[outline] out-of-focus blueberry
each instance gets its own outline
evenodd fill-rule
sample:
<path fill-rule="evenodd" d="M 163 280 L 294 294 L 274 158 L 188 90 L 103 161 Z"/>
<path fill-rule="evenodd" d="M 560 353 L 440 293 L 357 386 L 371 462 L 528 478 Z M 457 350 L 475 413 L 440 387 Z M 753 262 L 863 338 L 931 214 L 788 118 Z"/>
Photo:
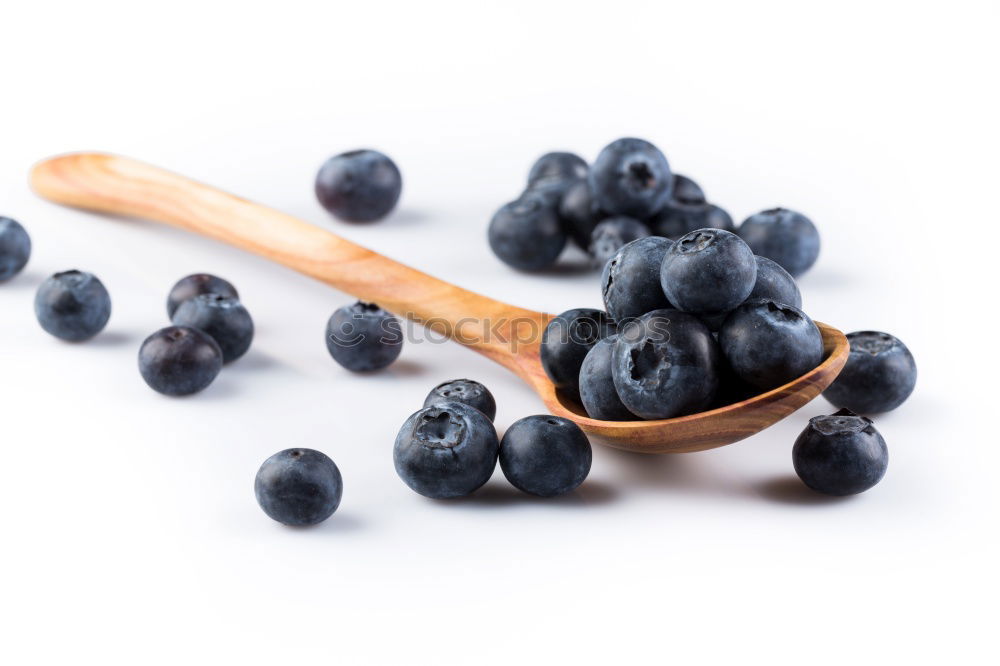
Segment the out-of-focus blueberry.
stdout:
<path fill-rule="evenodd" d="M 199 273 L 186 276 L 177 282 L 170 291 L 167 301 L 167 307 L 168 317 L 172 318 L 178 307 L 185 301 L 203 294 L 215 294 L 239 300 L 239 294 L 231 283 L 219 277 L 205 273 Z"/>
<path fill-rule="evenodd" d="M 661 286 L 669 302 L 682 311 L 697 313 L 720 313 L 733 309 L 747 298 L 755 284 L 757 268 L 753 253 L 747 245 L 735 234 L 720 229 L 701 229 L 681 237 L 666 253 L 661 269 Z"/>
<path fill-rule="evenodd" d="M 573 241 L 583 250 L 589 250 L 593 230 L 601 220 L 608 216 L 596 206 L 591 194 L 589 183 L 585 180 L 576 182 L 567 189 L 561 198 L 558 209 L 559 216 Z"/>
<path fill-rule="evenodd" d="M 637 418 L 625 407 L 616 391 L 613 379 L 612 349 L 619 336 L 612 335 L 597 342 L 586 355 L 580 370 L 580 398 L 588 416 L 595 419 L 620 421 L 625 420 L 633 420 Z"/>
<path fill-rule="evenodd" d="M 306 526 L 318 524 L 331 516 L 338 508 L 342 498 L 343 484 L 341 473 L 332 459 L 318 451 L 305 448 L 294 448 L 282 451 L 271 456 L 262 464 L 255 478 L 254 489 L 256 498 L 263 511 L 274 520 L 289 526 Z"/>
<path fill-rule="evenodd" d="M 488 231 L 489 243 L 495 255 L 511 267 L 525 271 L 538 271 L 552 266 L 565 246 L 567 235 L 552 202 L 538 192 L 528 191 L 520 198 L 501 207 L 491 220 Z"/>
<path fill-rule="evenodd" d="M 794 277 L 798 277 L 814 264 L 820 252 L 820 239 L 817 229 L 810 219 L 800 213 L 782 208 L 773 208 L 748 217 L 739 227 L 738 233 L 755 253 L 775 261 Z"/>
<path fill-rule="evenodd" d="M 695 316 L 675 310 L 656 310 L 632 321 L 621 331 L 612 351 L 614 385 L 620 398 L 629 411 L 644 419 L 665 419 L 697 412 L 711 404 L 718 389 L 722 360 L 717 344 L 710 331 Z"/>
<path fill-rule="evenodd" d="M 138 358 L 140 374 L 149 386 L 160 393 L 173 396 L 182 396 L 199 392 L 212 383 L 223 366 L 222 352 L 213 337 L 195 328 L 171 326 L 155 332 L 146 339 L 140 348 Z"/>
<path fill-rule="evenodd" d="M 660 285 L 660 270 L 665 254 L 674 243 L 668 239 L 654 236 L 639 239 L 624 245 L 605 264 L 602 276 L 602 295 L 607 312 L 618 323 L 654 310 L 671 307 Z"/>
<path fill-rule="evenodd" d="M 858 413 L 873 414 L 890 411 L 901 405 L 910 395 L 915 387 L 917 372 L 915 361 L 910 351 L 899 339 L 887 333 L 876 331 L 855 331 L 846 336 L 850 344 L 850 355 L 841 373 L 822 395 L 837 407 L 844 407 Z"/>
<path fill-rule="evenodd" d="M 649 226 L 654 234 L 675 240 L 684 235 L 700 229 L 713 228 L 734 232 L 735 226 L 731 217 L 725 210 L 713 204 L 702 202 L 688 202 L 673 200 L 662 210 L 649 220 Z"/>
<path fill-rule="evenodd" d="M 444 402 L 459 402 L 475 408 L 482 412 L 493 422 L 497 409 L 495 399 L 489 390 L 482 383 L 468 379 L 456 379 L 439 384 L 429 393 L 424 402 L 425 407 Z"/>
<path fill-rule="evenodd" d="M 706 200 L 705 195 L 701 187 L 692 179 L 683 175 L 675 173 L 673 179 L 673 188 L 671 196 L 672 201 L 691 204 L 704 203 Z"/>
<path fill-rule="evenodd" d="M 315 181 L 315 193 L 321 204 L 328 212 L 345 221 L 364 222 L 381 219 L 392 211 L 399 199 L 402 188 L 401 174 L 395 163 L 383 153 L 373 150 L 364 149 L 346 152 L 332 157 L 320 168 Z"/>
<path fill-rule="evenodd" d="M 236 299 L 216 293 L 205 293 L 182 302 L 175 312 L 171 322 L 176 326 L 185 326 L 199 329 L 211 336 L 219 346 L 223 355 L 223 362 L 228 363 L 240 358 L 250 347 L 254 333 L 254 325 L 251 317 L 245 307 Z"/>
<path fill-rule="evenodd" d="M 557 389 L 564 391 L 575 398 L 579 396 L 579 378 L 581 365 L 589 350 L 601 339 L 615 332 L 615 325 L 605 312 L 596 309 L 580 308 L 564 312 L 551 320 L 543 333 L 540 351 L 541 364 Z"/>
<path fill-rule="evenodd" d="M 337 309 L 329 319 L 326 328 L 326 346 L 331 356 L 343 367 L 354 372 L 362 372 L 378 370 L 388 366 L 399 356 L 403 343 L 402 327 L 398 319 L 375 304 L 360 301 Z"/>
<path fill-rule="evenodd" d="M 557 496 L 574 490 L 585 480 L 590 471 L 592 460 L 592 450 L 588 439 L 579 427 L 568 419 L 547 415 L 536 415 L 519 419 L 508 428 L 500 444 L 499 461 L 502 471 L 510 483 L 523 492 L 543 497 Z"/>
<path fill-rule="evenodd" d="M 838 496 L 856 494 L 870 489 L 882 479 L 887 469 L 888 461 L 888 451 L 885 441 L 870 420 L 845 409 L 832 415 L 813 417 L 806 428 L 797 439 L 792 450 L 793 465 L 798 476 L 809 487 L 821 493 Z"/>
<path fill-rule="evenodd" d="M 111 301 L 107 290 L 100 280 L 93 274 L 76 270 L 72 270 L 54 274 L 45 280 L 37 290 L 34 305 L 36 317 L 44 330 L 54 336 L 63 340 L 76 342 L 90 339 L 102 330 L 108 322 L 111 312 Z"/>
<path fill-rule="evenodd" d="M 401 429 L 395 441 L 393 454 L 396 473 L 415 492 L 430 498 L 443 499 L 467 496 L 483 485 L 491 476 L 496 466 L 499 443 L 493 424 L 480 410 L 458 402 L 444 402 L 423 408 L 409 417 Z"/>
<path fill-rule="evenodd" d="M 625 216 L 616 216 L 605 219 L 596 225 L 592 233 L 591 240 L 588 251 L 592 255 L 594 264 L 602 267 L 625 245 L 635 240 L 651 236 L 648 228 L 640 221 Z"/>
<path fill-rule="evenodd" d="M 599 208 L 613 215 L 623 215 L 641 219 L 648 218 L 663 208 L 670 199 L 674 180 L 667 160 L 661 151 L 651 143 L 638 138 L 622 138 L 611 143 L 600 152 L 590 171 L 589 176 L 592 192 Z"/>
<path fill-rule="evenodd" d="M 528 175 L 528 186 L 532 187 L 540 182 L 559 182 L 570 183 L 586 178 L 589 170 L 587 162 L 576 154 L 569 152 L 549 152 L 540 157 L 533 165 Z"/>
<path fill-rule="evenodd" d="M 11 218 L 0 216 L 0 282 L 11 278 L 22 270 L 29 260 L 31 252 L 31 241 L 29 235 L 21 224 Z"/>
<path fill-rule="evenodd" d="M 776 388 L 804 374 L 819 365 L 823 357 L 823 342 L 819 329 L 807 315 L 793 306 L 763 299 L 758 299 L 741 304 L 726 319 L 719 332 L 719 343 L 728 364 L 741 379 L 763 390 Z"/>

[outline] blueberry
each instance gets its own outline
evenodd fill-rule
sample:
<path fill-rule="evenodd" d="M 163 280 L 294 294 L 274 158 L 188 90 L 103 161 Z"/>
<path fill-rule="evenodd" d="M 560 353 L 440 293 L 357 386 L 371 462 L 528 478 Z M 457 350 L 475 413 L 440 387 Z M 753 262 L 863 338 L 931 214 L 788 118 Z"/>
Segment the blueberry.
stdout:
<path fill-rule="evenodd" d="M 557 496 L 574 490 L 585 480 L 590 471 L 592 460 L 592 449 L 589 441 L 578 425 L 567 419 L 546 415 L 535 415 L 520 419 L 509 427 L 500 443 L 499 458 L 501 469 L 510 483 L 523 492 L 543 497 Z"/>
<path fill-rule="evenodd" d="M 917 372 L 915 361 L 910 351 L 899 339 L 886 333 L 874 331 L 858 331 L 847 334 L 850 345 L 850 355 L 841 373 L 823 394 L 833 405 L 864 414 L 872 414 L 890 411 L 901 405 L 910 395 L 915 387 Z"/>
<path fill-rule="evenodd" d="M 219 277 L 205 273 L 199 273 L 186 276 L 177 282 L 170 291 L 167 301 L 167 307 L 168 317 L 172 318 L 180 304 L 202 294 L 216 294 L 235 299 L 240 299 L 237 291 L 231 283 Z"/>
<path fill-rule="evenodd" d="M 645 220 L 662 209 L 670 199 L 673 185 L 673 177 L 667 160 L 659 149 L 649 142 L 634 138 L 622 138 L 611 143 L 601 151 L 589 173 L 589 179 L 595 200 L 600 208 L 611 214 L 624 215 Z"/>
<path fill-rule="evenodd" d="M 725 210 L 713 204 L 702 202 L 688 202 L 672 200 L 664 209 L 650 219 L 649 224 L 650 228 L 654 234 L 675 240 L 688 233 L 705 228 L 715 228 L 735 232 L 735 226 L 731 217 Z"/>
<path fill-rule="evenodd" d="M 140 374 L 149 386 L 160 393 L 173 396 L 189 395 L 202 390 L 212 383 L 222 368 L 223 360 L 222 352 L 214 339 L 209 335 L 197 329 L 187 327 L 171 326 L 155 332 L 145 340 L 140 348 L 138 358 Z"/>
<path fill-rule="evenodd" d="M 818 492 L 831 495 L 842 496 L 864 492 L 877 484 L 884 476 L 888 463 L 888 451 L 885 441 L 870 420 L 845 409 L 828 416 L 818 416 L 810 419 L 809 424 L 796 440 L 792 452 L 793 463 L 796 473 L 807 486 Z"/>
<path fill-rule="evenodd" d="M 780 208 L 773 208 L 748 217 L 739 227 L 738 233 L 756 254 L 769 258 L 780 265 L 794 277 L 801 275 L 815 263 L 820 249 L 820 239 L 816 227 L 806 216 L 791 210 Z"/>
<path fill-rule="evenodd" d="M 5 281 L 20 272 L 28 262 L 31 251 L 31 239 L 21 224 L 10 218 L 0 216 L 0 281 Z"/>
<path fill-rule="evenodd" d="M 633 420 L 637 418 L 625 407 L 617 393 L 613 381 L 612 349 L 619 335 L 612 335 L 597 342 L 586 355 L 580 370 L 580 398 L 588 416 L 595 419 L 608 420 Z"/>
<path fill-rule="evenodd" d="M 304 448 L 293 448 L 276 453 L 264 461 L 257 473 L 254 485 L 254 490 L 257 501 L 263 511 L 274 520 L 289 526 L 306 526 L 318 524 L 331 516 L 337 509 L 341 501 L 343 488 L 342 476 L 337 466 L 327 455 L 315 450 Z"/>
<path fill-rule="evenodd" d="M 254 326 L 251 317 L 246 309 L 237 299 L 223 296 L 216 293 L 207 293 L 184 301 L 175 312 L 170 322 L 176 326 L 183 326 L 199 329 L 211 336 L 219 346 L 223 355 L 223 362 L 228 363 L 240 358 L 250 347 L 254 333 Z"/>
<path fill-rule="evenodd" d="M 752 291 L 756 278 L 756 262 L 752 251 L 739 237 L 730 232 L 717 229 L 702 229 L 682 236 L 666 253 L 660 272 L 661 285 L 668 300 L 680 310 L 696 313 L 721 313 L 732 309 L 744 301 Z"/>
<path fill-rule="evenodd" d="M 541 182 L 555 182 L 570 183 L 586 178 L 589 170 L 587 162 L 574 153 L 566 152 L 551 152 L 545 154 L 536 161 L 529 172 L 528 181 L 528 186 L 531 187 Z"/>
<path fill-rule="evenodd" d="M 491 220 L 488 231 L 489 243 L 495 255 L 513 268 L 526 271 L 535 271 L 547 268 L 553 265 L 566 244 L 567 235 L 551 202 L 538 192 L 528 191 L 520 198 L 501 207 Z"/>
<path fill-rule="evenodd" d="M 458 402 L 445 402 L 423 408 L 409 417 L 397 435 L 393 452 L 395 469 L 400 478 L 414 491 L 427 497 L 441 499 L 467 496 L 483 485 L 491 476 L 496 466 L 499 443 L 493 424 L 480 410 Z"/>
<path fill-rule="evenodd" d="M 755 284 L 747 300 L 752 300 L 762 298 L 793 306 L 801 309 L 802 303 L 800 291 L 793 277 L 779 265 L 773 261 L 761 256 L 755 256 L 757 271 Z"/>
<path fill-rule="evenodd" d="M 596 205 L 591 194 L 589 183 L 585 180 L 574 183 L 562 195 L 558 208 L 558 214 L 573 241 L 583 250 L 588 250 L 594 229 L 600 221 L 607 217 Z"/>
<path fill-rule="evenodd" d="M 551 320 L 543 333 L 540 351 L 541 363 L 546 373 L 557 389 L 564 391 L 574 398 L 579 395 L 579 377 L 581 365 L 588 352 L 598 341 L 614 332 L 614 324 L 604 312 L 595 309 L 581 308 L 564 312 Z"/>
<path fill-rule="evenodd" d="M 757 299 L 740 305 L 726 319 L 719 332 L 719 344 L 728 363 L 739 378 L 760 389 L 769 390 L 782 385 L 804 374 L 819 365 L 823 357 L 823 342 L 819 329 L 807 315 L 793 306 L 764 299 Z"/>
<path fill-rule="evenodd" d="M 111 302 L 109 294 L 100 280 L 92 274 L 74 270 L 54 274 L 43 282 L 37 290 L 34 305 L 36 316 L 43 329 L 55 337 L 69 341 L 82 341 L 93 337 L 105 327 L 111 315 Z"/>
<path fill-rule="evenodd" d="M 622 247 L 605 265 L 602 276 L 602 295 L 607 312 L 618 323 L 654 310 L 671 307 L 660 285 L 660 270 L 665 254 L 673 244 L 669 239 L 658 237 L 646 237 L 631 242 Z"/>
<path fill-rule="evenodd" d="M 673 186 L 671 196 L 671 201 L 692 204 L 705 203 L 706 199 L 702 188 L 692 179 L 682 175 L 675 173 L 673 177 Z"/>
<path fill-rule="evenodd" d="M 344 368 L 356 372 L 378 370 L 388 366 L 398 357 L 402 349 L 403 337 L 400 320 L 374 304 L 359 301 L 351 305 L 344 306 L 336 310 L 328 321 L 326 328 L 326 345 L 331 356 Z"/>
<path fill-rule="evenodd" d="M 716 342 L 705 325 L 693 315 L 674 310 L 665 309 L 649 312 L 628 324 L 620 334 L 612 349 L 612 373 L 616 391 L 629 411 L 644 419 L 666 419 L 699 411 L 711 404 L 718 390 L 722 359 Z"/>
<path fill-rule="evenodd" d="M 588 251 L 592 256 L 595 264 L 603 267 L 612 256 L 626 244 L 640 238 L 648 237 L 650 233 L 646 225 L 639 221 L 628 217 L 620 216 L 603 219 L 593 230 Z"/>
<path fill-rule="evenodd" d="M 444 402 L 458 402 L 475 408 L 482 412 L 493 422 L 497 409 L 495 399 L 489 390 L 482 384 L 476 381 L 468 379 L 456 379 L 439 384 L 429 393 L 424 402 L 425 407 Z"/>
<path fill-rule="evenodd" d="M 387 156 L 375 150 L 355 150 L 334 156 L 323 164 L 316 177 L 315 190 L 318 200 L 327 211 L 344 221 L 361 222 L 373 221 L 383 218 L 393 210 L 400 196 L 402 188 L 401 174 L 395 163 Z"/>

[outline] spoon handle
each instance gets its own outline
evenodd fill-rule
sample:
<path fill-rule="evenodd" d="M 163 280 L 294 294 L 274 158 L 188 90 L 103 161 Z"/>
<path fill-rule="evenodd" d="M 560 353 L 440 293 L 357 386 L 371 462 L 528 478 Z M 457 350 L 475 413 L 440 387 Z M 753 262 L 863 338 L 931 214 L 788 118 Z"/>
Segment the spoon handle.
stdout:
<path fill-rule="evenodd" d="M 77 153 L 50 158 L 33 167 L 31 185 L 40 196 L 61 204 L 106 213 L 161 222 L 205 235 L 277 262 L 400 315 L 424 324 L 504 364 L 511 365 L 516 348 L 510 344 L 510 337 L 521 330 L 522 323 L 511 326 L 510 321 L 529 321 L 542 325 L 547 317 L 473 293 L 394 261 L 309 223 L 159 168 L 129 158 L 99 153 Z"/>

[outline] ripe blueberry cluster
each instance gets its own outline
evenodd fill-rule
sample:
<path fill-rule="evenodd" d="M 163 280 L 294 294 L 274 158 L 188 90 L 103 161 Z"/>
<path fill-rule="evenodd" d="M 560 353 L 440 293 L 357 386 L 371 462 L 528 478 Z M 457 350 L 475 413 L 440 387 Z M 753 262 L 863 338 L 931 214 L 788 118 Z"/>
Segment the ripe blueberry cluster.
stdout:
<path fill-rule="evenodd" d="M 213 275 L 203 273 L 190 275 L 178 281 L 170 291 L 167 300 L 167 312 L 172 325 L 154 332 L 141 345 L 138 356 L 140 374 L 151 388 L 166 395 L 181 396 L 199 392 L 212 383 L 224 364 L 232 362 L 246 353 L 253 339 L 254 325 L 249 313 L 240 301 L 238 293 L 231 283 Z"/>
<path fill-rule="evenodd" d="M 504 262 L 521 271 L 538 271 L 551 267 L 562 253 L 569 239 L 589 254 L 595 267 L 602 267 L 616 251 L 631 241 L 651 236 L 675 240 L 697 229 L 720 229 L 738 233 L 757 255 L 773 260 L 793 275 L 799 275 L 814 263 L 819 253 L 819 235 L 811 221 L 799 213 L 779 208 L 764 211 L 748 218 L 737 230 L 729 213 L 708 201 L 701 187 L 692 179 L 673 172 L 664 154 L 652 143 L 638 138 L 621 138 L 604 147 L 592 165 L 574 153 L 554 152 L 543 155 L 531 168 L 526 188 L 519 198 L 502 206 L 489 223 L 488 238 L 493 252 Z"/>
<path fill-rule="evenodd" d="M 590 417 L 606 420 L 665 419 L 701 411 L 721 401 L 746 398 L 752 391 L 767 391 L 788 382 L 817 366 L 823 358 L 823 342 L 818 328 L 801 309 L 801 296 L 793 278 L 776 263 L 756 255 L 736 233 L 707 227 L 687 233 L 675 241 L 655 235 L 638 239 L 620 248 L 606 263 L 602 276 L 602 294 L 606 310 L 574 309 L 555 317 L 544 331 L 540 353 L 542 365 L 557 388 L 580 401 Z"/>
<path fill-rule="evenodd" d="M 468 496 L 485 484 L 493 474 L 498 461 L 503 473 L 510 483 L 523 492 L 542 497 L 551 497 L 572 491 L 584 481 L 590 470 L 592 454 L 589 440 L 575 423 L 563 418 L 545 415 L 530 416 L 515 421 L 500 440 L 493 423 L 497 406 L 493 397 L 485 386 L 470 379 L 457 379 L 438 385 L 429 393 L 422 408 L 407 419 L 396 438 L 393 454 L 396 471 L 405 484 L 419 494 L 436 500 Z"/>

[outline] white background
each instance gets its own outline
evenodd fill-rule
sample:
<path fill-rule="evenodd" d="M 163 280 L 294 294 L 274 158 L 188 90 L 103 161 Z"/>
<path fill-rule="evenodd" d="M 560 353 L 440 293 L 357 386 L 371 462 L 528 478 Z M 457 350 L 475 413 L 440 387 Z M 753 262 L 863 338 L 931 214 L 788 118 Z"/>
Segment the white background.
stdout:
<path fill-rule="evenodd" d="M 0 213 L 20 219 L 36 247 L 26 272 L 0 287 L 0 515 L 2 574 L 0 659 L 5 663 L 291 663 L 310 657 L 334 663 L 730 663 L 765 658 L 768 663 L 983 662 L 993 653 L 998 521 L 995 337 L 998 17 L 996 3 L 677 3 L 284 3 L 11 2 L 4 6 L 0 98 Z M 497 395 L 499 428 L 544 408 L 514 376 L 456 345 L 409 345 L 393 369 L 371 377 L 354 377 L 330 361 L 322 342 L 324 320 L 350 297 L 253 256 L 171 229 L 70 211 L 36 199 L 25 183 L 31 163 L 53 153 L 88 149 L 118 152 L 159 164 L 296 215 L 434 274 L 494 297 L 550 312 L 600 304 L 596 274 L 569 269 L 541 276 L 517 275 L 491 256 L 484 233 L 493 210 L 518 194 L 531 161 L 549 149 L 575 150 L 591 160 L 605 143 L 624 134 L 649 138 L 737 219 L 774 204 L 800 209 L 818 224 L 824 244 L 819 262 L 801 281 L 806 312 L 846 331 L 875 327 L 896 334 L 912 348 L 920 369 L 917 391 L 904 407 L 876 421 L 891 450 L 885 481 L 865 495 L 831 501 L 802 490 L 793 474 L 789 449 L 808 417 L 832 410 L 822 398 L 751 440 L 702 454 L 648 457 L 597 449 L 590 479 L 574 496 L 543 502 L 514 493 L 499 474 L 471 500 L 441 503 L 415 496 L 394 475 L 390 448 L 399 425 L 437 382 L 462 375 L 480 379 Z M 135 355 L 144 336 L 166 324 L 164 297 L 175 279 L 197 270 L 217 273 L 236 283 L 259 328 L 252 350 L 198 397 L 172 400 L 149 391 L 137 373 Z M 344 501 L 334 518 L 316 529 L 291 530 L 269 520 L 253 501 L 252 478 L 266 456 L 290 446 L 316 447 L 334 457 L 345 477 Z M 399 211 L 378 225 L 350 226 L 329 219 L 311 194 L 314 171 L 331 153 L 370 145 L 391 154 L 404 172 L 405 188 Z M 115 308 L 107 331 L 85 345 L 62 344 L 43 333 L 32 317 L 33 291 L 47 274 L 73 267 L 96 272 L 109 288 Z"/>

